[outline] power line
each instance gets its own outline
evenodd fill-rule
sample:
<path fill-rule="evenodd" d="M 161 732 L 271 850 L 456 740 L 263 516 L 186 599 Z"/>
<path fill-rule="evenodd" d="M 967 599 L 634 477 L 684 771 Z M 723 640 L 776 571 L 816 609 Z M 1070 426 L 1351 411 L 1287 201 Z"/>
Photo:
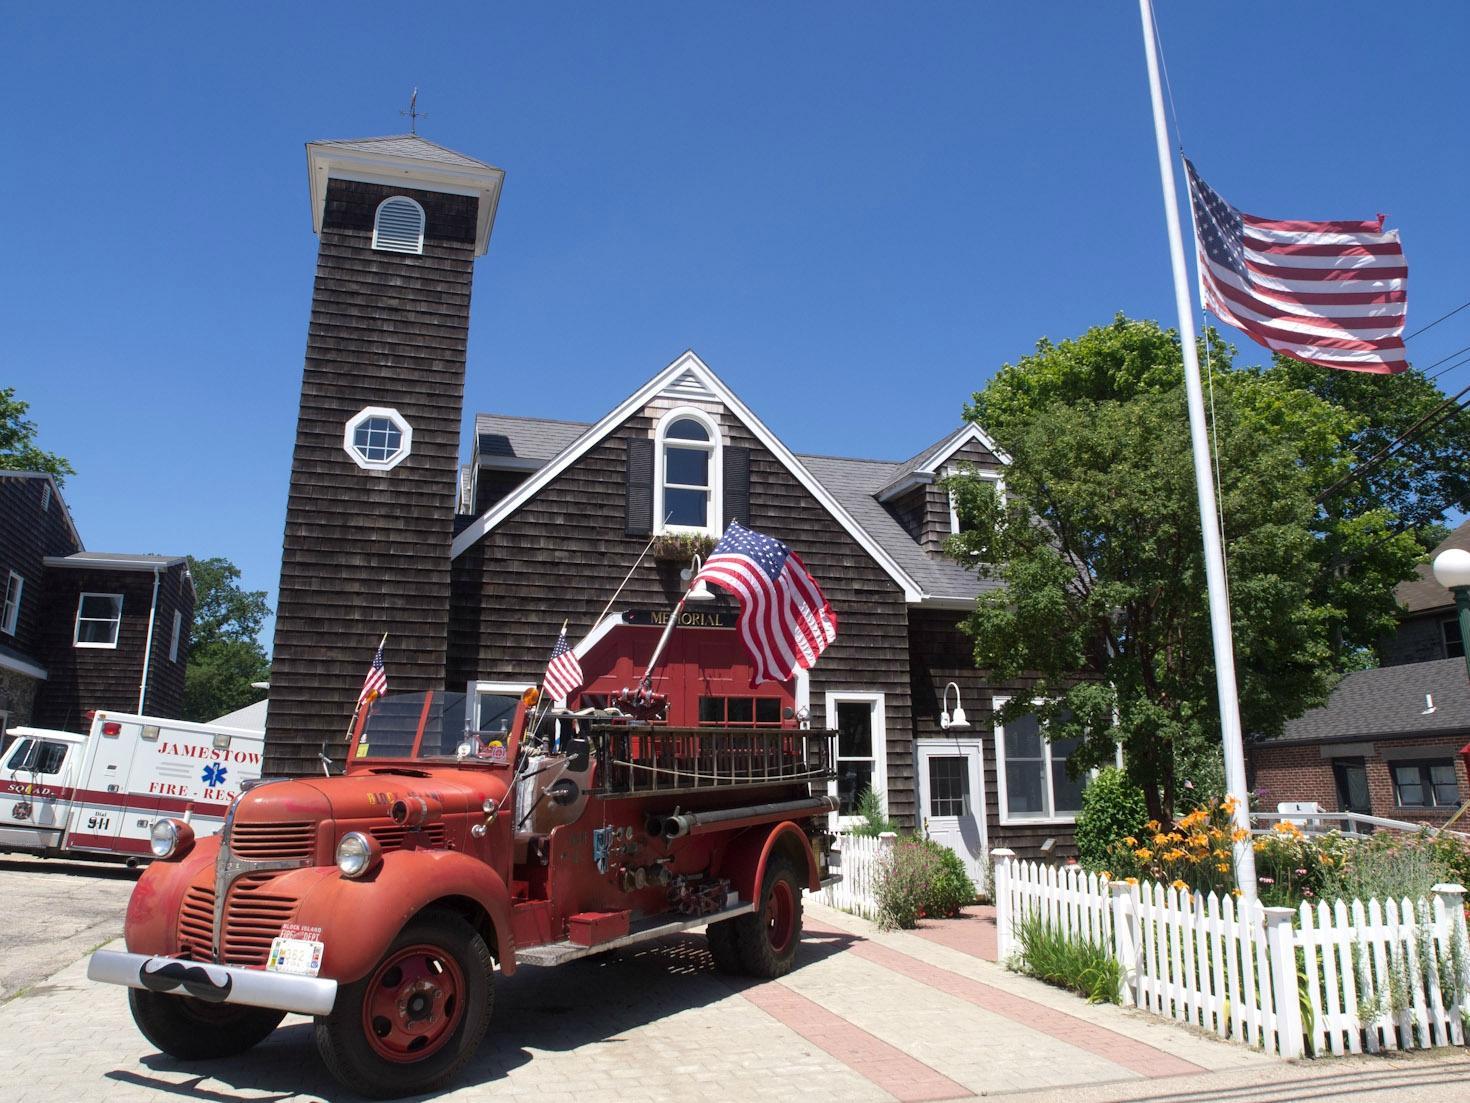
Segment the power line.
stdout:
<path fill-rule="evenodd" d="M 1405 339 L 1407 341 L 1435 327 L 1441 322 L 1465 309 L 1470 306 L 1470 301 L 1467 301 L 1444 315 L 1425 326 L 1408 335 Z"/>
<path fill-rule="evenodd" d="M 1432 381 L 1449 372 L 1470 362 L 1470 358 L 1466 358 L 1448 366 L 1435 373 L 1434 375 L 1428 376 L 1426 381 Z"/>
<path fill-rule="evenodd" d="M 1446 361 L 1470 351 L 1470 346 L 1466 346 L 1421 369 L 1425 373 Z"/>
<path fill-rule="evenodd" d="M 1395 439 L 1373 456 L 1356 467 L 1319 494 L 1316 500 L 1319 504 L 1327 500 L 1341 488 L 1359 480 L 1389 458 L 1399 446 L 1420 433 L 1434 427 L 1452 414 L 1448 407 L 1455 406 L 1455 412 L 1465 407 L 1458 405 L 1458 400 L 1470 391 L 1470 385 L 1432 408 Z"/>

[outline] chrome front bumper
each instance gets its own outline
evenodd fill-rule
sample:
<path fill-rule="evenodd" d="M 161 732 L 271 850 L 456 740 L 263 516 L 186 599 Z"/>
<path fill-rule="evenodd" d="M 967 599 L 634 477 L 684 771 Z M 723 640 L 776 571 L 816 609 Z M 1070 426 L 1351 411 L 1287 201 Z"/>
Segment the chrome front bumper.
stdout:
<path fill-rule="evenodd" d="M 123 952 L 102 950 L 93 953 L 86 974 L 90 980 L 161 992 L 191 996 L 209 1002 L 219 1002 L 274 1009 L 310 1015 L 326 1015 L 333 1009 L 338 985 L 334 980 Z"/>

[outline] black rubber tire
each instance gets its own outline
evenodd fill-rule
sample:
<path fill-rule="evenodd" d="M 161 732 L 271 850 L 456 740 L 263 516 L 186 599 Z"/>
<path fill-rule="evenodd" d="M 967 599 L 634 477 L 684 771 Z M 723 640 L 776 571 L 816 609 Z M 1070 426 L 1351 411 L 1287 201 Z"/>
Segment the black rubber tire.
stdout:
<path fill-rule="evenodd" d="M 426 911 L 409 922 L 385 951 L 380 963 L 402 948 L 421 944 L 432 945 L 456 962 L 465 981 L 464 1014 L 454 1034 L 443 1047 L 420 1061 L 401 1063 L 388 1060 L 373 1049 L 362 1028 L 362 1005 L 377 965 L 358 981 L 340 988 L 332 1013 L 316 1019 L 316 1042 L 323 1062 L 336 1079 L 351 1090 L 369 1098 L 396 1098 L 433 1091 L 449 1082 L 474 1055 L 483 1040 L 493 1009 L 493 957 L 481 934 L 461 917 L 448 911 Z"/>
<path fill-rule="evenodd" d="M 736 927 L 741 917 L 708 924 L 705 932 L 709 950 L 717 971 L 727 974 L 737 974 L 743 972 L 737 945 L 738 936 Z"/>
<path fill-rule="evenodd" d="M 183 1062 L 225 1058 L 245 1052 L 269 1036 L 284 1018 L 286 1012 L 231 1004 L 209 1003 L 188 997 L 129 988 L 129 1005 L 136 1025 L 145 1038 L 163 1052 Z"/>
<path fill-rule="evenodd" d="M 789 858 L 773 857 L 767 868 L 761 891 L 760 906 L 755 913 L 733 919 L 736 951 L 740 973 L 758 978 L 773 979 L 786 975 L 792 968 L 800 940 L 802 921 L 802 890 L 805 882 Z M 791 933 L 784 947 L 777 951 L 767 934 L 773 895 L 778 891 L 778 882 L 785 882 L 793 912 Z"/>

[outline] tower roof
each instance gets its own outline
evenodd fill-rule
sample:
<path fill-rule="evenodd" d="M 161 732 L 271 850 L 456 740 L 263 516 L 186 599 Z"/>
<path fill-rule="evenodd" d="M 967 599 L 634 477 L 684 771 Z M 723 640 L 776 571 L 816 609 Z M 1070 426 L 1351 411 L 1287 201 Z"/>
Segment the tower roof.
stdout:
<path fill-rule="evenodd" d="M 427 140 L 413 133 L 363 138 L 317 140 L 307 144 L 309 178 L 314 232 L 321 232 L 328 180 L 334 178 L 402 186 L 459 195 L 471 195 L 479 197 L 475 256 L 483 255 L 487 248 L 505 171 Z"/>

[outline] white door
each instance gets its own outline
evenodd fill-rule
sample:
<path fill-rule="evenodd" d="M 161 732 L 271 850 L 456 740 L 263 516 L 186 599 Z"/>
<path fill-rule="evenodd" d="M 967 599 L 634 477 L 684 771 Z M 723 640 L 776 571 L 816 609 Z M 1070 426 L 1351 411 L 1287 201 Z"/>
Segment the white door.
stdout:
<path fill-rule="evenodd" d="M 14 742 L 0 769 L 0 826 L 7 828 L 34 829 L 44 834 L 42 841 L 49 845 L 57 842 L 69 807 L 70 789 L 65 777 L 68 753 L 81 751 L 79 744 L 36 737 L 23 737 Z"/>
<path fill-rule="evenodd" d="M 981 742 L 977 740 L 962 741 L 943 739 L 922 741 L 917 744 L 920 815 L 928 835 L 956 852 L 965 862 L 971 877 L 981 889 L 988 889 L 988 866 Z"/>

